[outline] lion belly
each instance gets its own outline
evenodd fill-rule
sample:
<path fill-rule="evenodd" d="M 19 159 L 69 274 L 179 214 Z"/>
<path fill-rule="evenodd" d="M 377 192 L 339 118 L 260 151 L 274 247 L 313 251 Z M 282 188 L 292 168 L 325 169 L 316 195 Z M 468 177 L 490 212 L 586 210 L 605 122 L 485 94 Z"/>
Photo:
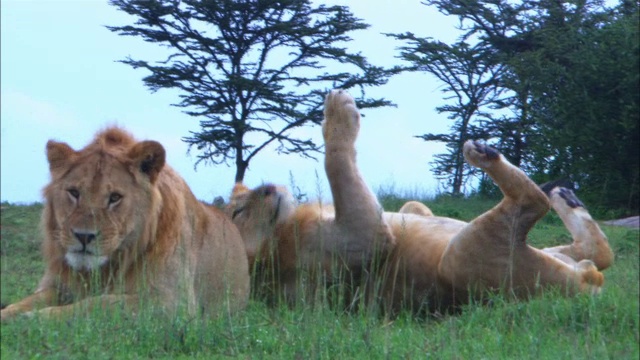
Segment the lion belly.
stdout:
<path fill-rule="evenodd" d="M 396 240 L 396 245 L 391 253 L 387 264 L 389 273 L 385 285 L 385 297 L 392 310 L 396 311 L 402 308 L 410 308 L 416 311 L 424 310 L 431 312 L 450 306 L 454 302 L 448 285 L 442 281 L 438 275 L 438 267 L 442 256 L 451 238 L 467 224 L 461 221 L 440 217 L 427 217 L 409 214 L 385 213 L 385 218 L 390 225 Z"/>

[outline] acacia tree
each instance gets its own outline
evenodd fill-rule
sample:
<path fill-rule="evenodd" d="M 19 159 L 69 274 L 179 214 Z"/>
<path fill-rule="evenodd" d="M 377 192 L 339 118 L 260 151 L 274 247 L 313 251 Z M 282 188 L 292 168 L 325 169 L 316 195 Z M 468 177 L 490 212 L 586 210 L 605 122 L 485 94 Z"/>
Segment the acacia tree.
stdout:
<path fill-rule="evenodd" d="M 445 100 L 454 100 L 450 104 L 439 106 L 436 111 L 449 113 L 449 119 L 454 121 L 449 134 L 425 134 L 418 137 L 428 141 L 446 142 L 448 153 L 436 154 L 433 163 L 436 176 L 448 179 L 452 194 L 460 194 L 463 183 L 476 172 L 464 163 L 462 156 L 462 145 L 467 139 L 478 138 L 493 141 L 495 146 L 505 154 L 513 164 L 521 166 L 525 147 L 525 139 L 532 133 L 529 122 L 527 82 L 521 81 L 519 74 L 506 65 L 511 57 L 531 46 L 525 27 L 518 17 L 531 8 L 526 4 L 519 4 L 505 0 L 474 1 L 470 0 L 442 1 L 423 1 L 425 5 L 437 7 L 442 14 L 458 16 L 460 20 L 461 38 L 451 46 L 429 38 L 420 38 L 411 33 L 388 35 L 405 42 L 400 48 L 400 57 L 412 64 L 411 69 L 431 73 L 444 84 Z"/>
<path fill-rule="evenodd" d="M 452 100 L 452 104 L 448 104 L 435 108 L 440 113 L 449 113 L 448 118 L 454 121 L 449 134 L 434 134 L 430 133 L 416 136 L 426 141 L 442 142 L 446 144 L 447 153 L 435 155 L 432 164 L 434 173 L 439 179 L 447 180 L 452 194 L 461 194 L 463 185 L 468 177 L 476 173 L 475 168 L 469 166 L 463 159 L 462 150 L 464 142 L 469 139 L 488 138 L 492 136 L 477 124 L 491 121 L 493 115 L 485 110 L 500 96 L 500 91 L 496 86 L 496 79 L 502 70 L 502 66 L 493 62 L 490 53 L 485 53 L 476 46 L 471 46 L 462 40 L 451 46 L 436 40 L 419 38 L 412 33 L 389 35 L 406 42 L 405 46 L 400 47 L 400 58 L 412 64 L 409 70 L 429 72 L 445 84 L 442 90 L 446 95 L 444 100 Z"/>
<path fill-rule="evenodd" d="M 365 98 L 365 87 L 383 85 L 399 68 L 386 69 L 369 64 L 361 54 L 348 52 L 344 47 L 351 39 L 348 34 L 369 26 L 353 16 L 345 6 L 312 6 L 309 0 L 111 0 L 110 4 L 137 18 L 134 25 L 106 27 L 119 35 L 139 37 L 146 41 L 167 47 L 171 53 L 164 59 L 154 62 L 127 58 L 121 62 L 136 68 L 144 68 L 152 73 L 142 80 L 151 91 L 170 88 L 179 89 L 181 101 L 172 105 L 184 108 L 187 114 L 200 118 L 201 129 L 182 139 L 199 150 L 198 160 L 219 164 L 234 160 L 236 168 L 235 181 L 242 181 L 250 161 L 271 143 L 277 144 L 277 152 L 294 153 L 309 157 L 321 148 L 310 138 L 297 138 L 294 131 L 310 123 L 318 124 L 321 120 L 324 96 L 329 88 L 359 89 L 360 96 L 356 100 L 360 109 L 392 105 L 383 98 Z"/>
<path fill-rule="evenodd" d="M 496 141 L 495 145 L 511 162 L 520 167 L 529 167 L 527 149 L 537 136 L 537 130 L 532 119 L 530 108 L 531 104 L 530 78 L 522 66 L 512 66 L 519 61 L 523 53 L 527 53 L 537 49 L 540 45 L 535 36 L 537 18 L 531 16 L 539 6 L 539 2 L 502 0 L 446 0 L 428 0 L 423 2 L 427 6 L 435 6 L 442 14 L 459 17 L 460 23 L 459 29 L 463 31 L 462 40 L 473 42 L 478 55 L 489 58 L 493 66 L 501 65 L 501 71 L 492 78 L 495 86 L 503 96 L 493 98 L 490 107 L 502 114 L 485 123 L 486 130 Z"/>

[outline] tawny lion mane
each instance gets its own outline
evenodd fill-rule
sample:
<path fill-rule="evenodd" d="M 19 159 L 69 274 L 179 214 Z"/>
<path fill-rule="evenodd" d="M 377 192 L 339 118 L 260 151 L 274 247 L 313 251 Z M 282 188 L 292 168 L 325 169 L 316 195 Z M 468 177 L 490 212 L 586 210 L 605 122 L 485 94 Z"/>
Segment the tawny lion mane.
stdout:
<path fill-rule="evenodd" d="M 223 213 L 198 201 L 182 178 L 165 163 L 165 149 L 156 141 L 136 141 L 128 132 L 116 127 L 110 127 L 98 133 L 90 144 L 78 152 L 64 143 L 48 141 L 47 154 L 52 179 L 43 192 L 46 201 L 42 216 L 43 252 L 46 268 L 36 293 L 2 310 L 2 321 L 25 312 L 60 317 L 98 307 L 108 309 L 114 306 L 123 306 L 134 312 L 142 299 L 170 313 L 182 308 L 191 313 L 203 311 L 211 315 L 244 308 L 248 300 L 249 277 L 244 245 L 237 229 Z"/>
<path fill-rule="evenodd" d="M 464 157 L 470 164 L 485 171 L 500 188 L 504 196 L 501 202 L 469 223 L 433 215 L 429 207 L 414 201 L 405 204 L 398 213 L 384 212 L 358 172 L 354 146 L 360 123 L 360 116 L 352 98 L 346 92 L 334 90 L 326 97 L 323 130 L 325 145 L 325 168 L 333 199 L 333 206 L 308 204 L 297 206 L 285 187 L 268 184 L 251 190 L 242 184 L 235 184 L 227 211 L 242 233 L 258 287 L 265 284 L 273 299 L 295 300 L 314 287 L 306 275 L 320 271 L 322 285 L 333 285 L 337 270 L 345 274 L 341 279 L 356 280 L 355 285 L 369 287 L 357 289 L 346 302 L 358 302 L 355 295 L 382 301 L 386 309 L 394 312 L 407 308 L 415 312 L 447 310 L 474 299 L 481 300 L 488 291 L 515 295 L 519 298 L 527 298 L 549 288 L 555 288 L 568 295 L 599 292 L 605 278 L 601 272 L 612 264 L 613 256 L 606 237 L 570 189 L 551 184 L 545 193 L 519 169 L 507 161 L 498 151 L 477 141 L 467 141 L 464 145 Z M 528 232 L 551 207 L 556 211 L 573 237 L 573 244 L 541 249 L 532 248 L 526 241 Z M 379 282 L 371 289 L 371 279 Z"/>

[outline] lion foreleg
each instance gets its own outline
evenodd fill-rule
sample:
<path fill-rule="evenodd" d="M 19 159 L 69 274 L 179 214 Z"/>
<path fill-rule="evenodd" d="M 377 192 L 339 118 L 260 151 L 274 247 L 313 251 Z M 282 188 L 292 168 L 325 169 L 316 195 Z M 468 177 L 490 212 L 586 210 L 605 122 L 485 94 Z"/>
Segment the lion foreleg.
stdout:
<path fill-rule="evenodd" d="M 555 187 L 549 193 L 549 195 L 552 207 L 560 217 L 568 231 L 571 233 L 573 240 L 572 244 L 553 247 L 542 249 L 546 252 L 564 260 L 559 254 L 569 257 L 577 262 L 583 260 L 591 260 L 599 270 L 607 269 L 613 263 L 614 257 L 606 236 L 601 230 L 597 223 L 593 220 L 589 213 L 582 203 L 575 195 L 572 190 L 562 187 Z"/>
<path fill-rule="evenodd" d="M 604 283 L 604 275 L 599 271 L 591 260 L 574 261 L 570 259 L 561 259 L 565 255 L 552 256 L 538 249 L 530 248 L 529 254 L 520 256 L 514 272 L 515 278 L 512 288 L 518 296 L 522 297 L 532 295 L 550 288 L 556 288 L 566 295 L 573 295 L 579 293 L 598 294 Z"/>
<path fill-rule="evenodd" d="M 36 292 L 33 294 L 13 304 L 9 305 L 5 308 L 1 310 L 0 315 L 1 321 L 3 322 L 15 317 L 15 316 L 29 312 L 39 308 L 48 307 L 57 304 L 58 298 L 59 298 L 57 290 L 53 288 L 48 288 Z"/>
<path fill-rule="evenodd" d="M 382 215 L 382 209 L 376 198 L 363 179 L 356 164 L 356 156 L 355 143 L 359 130 L 360 122 L 360 115 L 353 99 L 349 94 L 341 90 L 335 90 L 326 96 L 325 107 L 325 118 L 322 125 L 325 144 L 325 169 L 332 193 L 335 212 L 335 222 L 347 240 L 347 252 L 354 254 L 363 251 L 368 254 L 375 246 L 387 247 L 395 242 L 390 230 Z"/>
<path fill-rule="evenodd" d="M 99 296 L 87 298 L 69 305 L 47 307 L 42 309 L 29 312 L 24 315 L 33 316 L 49 319 L 66 319 L 74 316 L 91 314 L 96 311 L 111 312 L 118 309 L 126 310 L 127 313 L 135 315 L 139 304 L 138 296 L 134 295 L 125 295 L 108 294 Z"/>

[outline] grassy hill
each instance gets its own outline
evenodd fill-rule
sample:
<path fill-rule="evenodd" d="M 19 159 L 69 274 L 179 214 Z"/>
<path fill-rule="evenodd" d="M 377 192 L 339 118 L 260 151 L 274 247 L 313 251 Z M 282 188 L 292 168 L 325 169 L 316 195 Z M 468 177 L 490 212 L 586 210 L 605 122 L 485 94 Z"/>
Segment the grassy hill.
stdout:
<path fill-rule="evenodd" d="M 381 359 L 444 358 L 467 359 L 476 358 L 499 359 L 583 359 L 598 358 L 639 359 L 639 235 L 637 230 L 603 226 L 616 255 L 614 267 L 605 271 L 606 281 L 603 293 L 597 297 L 583 296 L 567 299 L 551 292 L 529 302 L 505 301 L 496 296 L 491 306 L 468 305 L 461 314 L 416 320 L 406 313 L 392 320 L 365 313 L 341 313 L 325 307 L 269 308 L 257 301 L 252 302 L 246 311 L 232 318 L 207 320 L 179 317 L 167 321 L 143 312 L 135 318 L 119 313 L 98 313 L 68 321 L 21 318 L 1 326 L 0 358 L 5 359 L 45 358 L 49 359 L 216 358 L 228 357 L 268 359 Z M 38 224 L 41 205 L 19 206 L 2 203 L 0 253 L 1 299 L 3 304 L 12 303 L 31 293 L 36 287 L 44 269 L 39 250 L 40 239 Z M 436 214 L 468 220 L 492 206 L 496 201 L 440 197 L 428 203 Z M 571 239 L 556 214 L 548 214 L 530 234 L 530 243 L 537 247 L 567 243 Z M 386 209 L 396 210 L 405 200 L 387 194 L 382 201 Z"/>

